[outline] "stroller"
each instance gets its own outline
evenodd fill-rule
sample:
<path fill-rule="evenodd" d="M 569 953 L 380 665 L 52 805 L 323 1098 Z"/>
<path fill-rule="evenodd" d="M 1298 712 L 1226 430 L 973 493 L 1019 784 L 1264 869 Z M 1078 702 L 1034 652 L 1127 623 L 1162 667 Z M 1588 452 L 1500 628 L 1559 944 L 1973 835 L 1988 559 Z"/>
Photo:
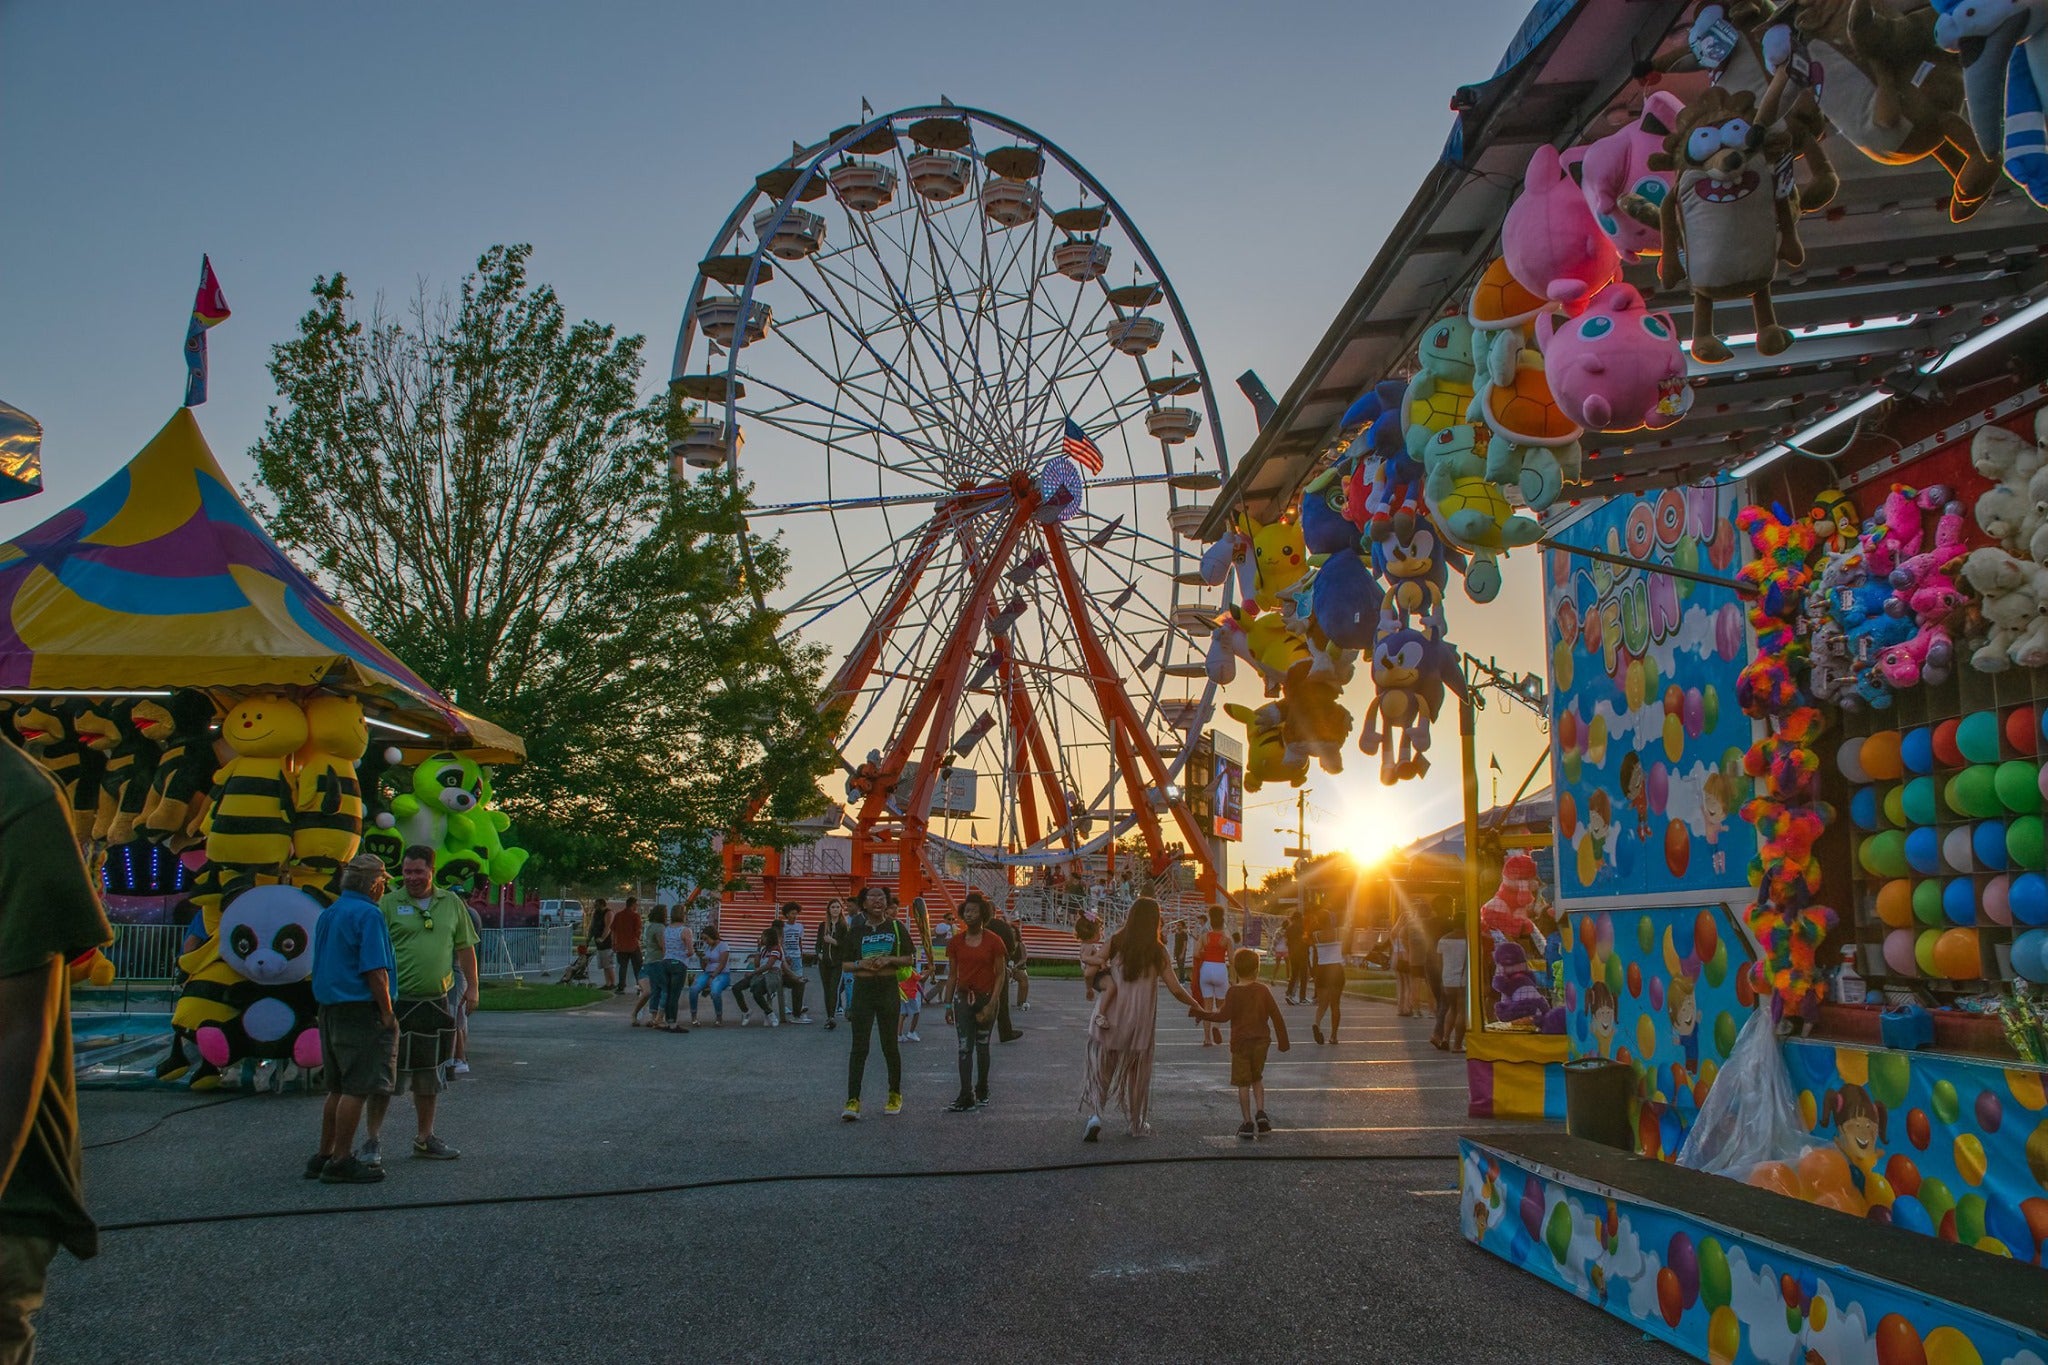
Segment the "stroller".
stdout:
<path fill-rule="evenodd" d="M 592 953 L 587 943 L 580 943 L 576 945 L 574 958 L 558 979 L 557 984 L 583 983 L 588 984 Z"/>

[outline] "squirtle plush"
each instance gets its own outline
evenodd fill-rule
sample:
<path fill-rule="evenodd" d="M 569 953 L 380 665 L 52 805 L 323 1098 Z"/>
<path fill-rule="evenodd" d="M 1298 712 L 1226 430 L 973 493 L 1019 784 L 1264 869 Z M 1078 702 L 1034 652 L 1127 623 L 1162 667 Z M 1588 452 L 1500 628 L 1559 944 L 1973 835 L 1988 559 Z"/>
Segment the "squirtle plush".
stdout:
<path fill-rule="evenodd" d="M 166 700 L 139 698 L 130 712 L 137 731 L 159 747 L 160 752 L 138 825 L 140 834 L 177 851 L 197 841 L 210 799 L 210 786 L 217 764 L 211 727 L 216 709 L 204 692 L 183 688 Z"/>
<path fill-rule="evenodd" d="M 317 1008 L 311 985 L 313 930 L 322 905 L 313 897 L 294 887 L 273 885 L 253 888 L 234 897 L 219 913 L 217 940 L 219 962 L 237 978 L 225 988 L 224 1003 L 233 1012 L 227 1017 L 202 1023 L 194 1029 L 199 1052 L 208 1064 L 220 1070 L 245 1057 L 289 1059 L 305 1069 L 319 1066 L 322 1056 L 316 1018 Z"/>
<path fill-rule="evenodd" d="M 1417 355 L 1418 371 L 1408 385 L 1404 401 L 1406 450 L 1418 460 L 1432 435 L 1463 420 L 1474 395 L 1473 326 L 1464 316 L 1454 313 L 1439 318 L 1424 331 Z"/>
<path fill-rule="evenodd" d="M 207 859 L 218 866 L 241 869 L 278 869 L 291 857 L 296 795 L 287 770 L 287 760 L 306 743 L 308 719 L 299 705 L 283 695 L 261 693 L 243 698 L 228 710 L 221 723 L 221 739 L 235 756 L 215 774 L 213 799 L 205 819 Z"/>
<path fill-rule="evenodd" d="M 1502 581 L 1497 557 L 1511 547 L 1535 543 L 1541 536 L 1540 523 L 1514 512 L 1497 486 L 1486 478 L 1487 447 L 1493 436 L 1482 426 L 1462 423 L 1435 434 L 1425 449 L 1425 496 L 1432 521 L 1448 536 L 1472 554 L 1464 574 L 1466 594 L 1476 602 L 1488 602 L 1497 596 Z"/>
<path fill-rule="evenodd" d="M 368 749 L 369 735 L 360 704 L 350 696 L 320 695 L 305 702 L 308 738 L 297 754 L 297 807 L 293 828 L 293 861 L 313 883 L 326 884 L 361 847 L 364 804 L 356 766 Z"/>

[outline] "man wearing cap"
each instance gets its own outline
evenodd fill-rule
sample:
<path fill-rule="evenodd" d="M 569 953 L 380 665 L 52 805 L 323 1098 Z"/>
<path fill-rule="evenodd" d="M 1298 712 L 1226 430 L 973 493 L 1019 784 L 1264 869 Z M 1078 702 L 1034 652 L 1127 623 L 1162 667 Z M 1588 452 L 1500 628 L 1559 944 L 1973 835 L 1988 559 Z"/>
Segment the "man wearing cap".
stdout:
<path fill-rule="evenodd" d="M 390 992 L 396 969 L 387 923 L 377 901 L 387 880 L 386 868 L 376 855 L 360 854 L 341 869 L 337 899 L 314 920 L 313 987 L 319 1006 L 319 1030 L 328 1092 L 322 1119 L 320 1151 L 306 1163 L 305 1177 L 329 1183 L 370 1183 L 383 1179 L 383 1167 L 358 1160 L 353 1151 L 357 1126 L 367 1103 L 387 1100 L 395 1085 L 399 1031 Z"/>

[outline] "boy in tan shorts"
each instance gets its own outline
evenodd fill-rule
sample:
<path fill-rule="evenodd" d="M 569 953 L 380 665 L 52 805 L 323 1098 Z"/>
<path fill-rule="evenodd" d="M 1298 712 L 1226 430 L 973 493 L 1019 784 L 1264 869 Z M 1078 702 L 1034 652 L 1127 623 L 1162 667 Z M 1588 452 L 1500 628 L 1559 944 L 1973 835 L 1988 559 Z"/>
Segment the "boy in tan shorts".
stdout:
<path fill-rule="evenodd" d="M 1238 1088 L 1243 1119 L 1237 1137 L 1253 1141 L 1259 1134 L 1270 1133 L 1273 1126 L 1264 1108 L 1263 1071 L 1273 1033 L 1277 1033 L 1279 1051 L 1286 1052 L 1290 1046 L 1285 1020 L 1268 986 L 1258 980 L 1259 955 L 1255 949 L 1239 948 L 1231 958 L 1231 982 L 1220 1005 L 1214 1010 L 1190 1009 L 1190 1016 L 1209 1024 L 1230 1024 L 1231 1083 Z"/>

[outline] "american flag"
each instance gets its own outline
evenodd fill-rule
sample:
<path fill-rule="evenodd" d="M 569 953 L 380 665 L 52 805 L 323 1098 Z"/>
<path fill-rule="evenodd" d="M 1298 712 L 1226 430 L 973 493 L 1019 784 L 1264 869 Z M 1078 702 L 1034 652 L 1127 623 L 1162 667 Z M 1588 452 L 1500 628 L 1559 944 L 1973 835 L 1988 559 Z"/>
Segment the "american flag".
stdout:
<path fill-rule="evenodd" d="M 1078 424 L 1068 417 L 1065 422 L 1065 429 L 1062 448 L 1065 455 L 1077 461 L 1092 473 L 1102 473 L 1103 460 L 1100 450 Z"/>

